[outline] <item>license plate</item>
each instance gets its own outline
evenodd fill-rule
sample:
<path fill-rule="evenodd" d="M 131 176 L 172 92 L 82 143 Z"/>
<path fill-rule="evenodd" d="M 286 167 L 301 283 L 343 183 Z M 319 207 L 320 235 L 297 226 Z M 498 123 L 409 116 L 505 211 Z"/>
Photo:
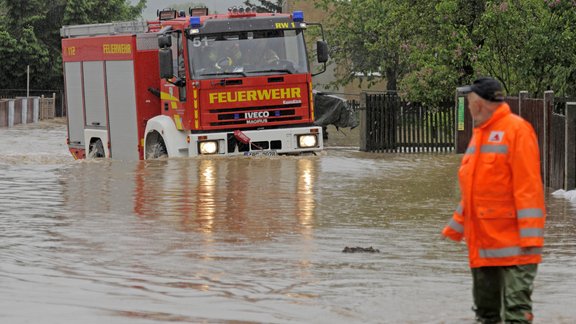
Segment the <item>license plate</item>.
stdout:
<path fill-rule="evenodd" d="M 278 155 L 277 151 L 273 150 L 266 150 L 264 151 L 255 151 L 245 152 L 244 155 L 247 156 L 276 156 Z"/>

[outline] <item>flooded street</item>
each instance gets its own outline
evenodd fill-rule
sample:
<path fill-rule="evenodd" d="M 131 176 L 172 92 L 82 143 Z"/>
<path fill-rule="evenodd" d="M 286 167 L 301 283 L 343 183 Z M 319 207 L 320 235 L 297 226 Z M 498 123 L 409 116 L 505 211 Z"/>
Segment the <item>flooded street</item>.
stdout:
<path fill-rule="evenodd" d="M 346 147 L 329 148 L 319 156 L 192 159 L 130 162 L 120 161 L 74 161 L 66 148 L 66 128 L 61 120 L 0 130 L 0 323 L 473 323 L 471 281 L 464 245 L 440 240 L 440 231 L 449 219 L 459 199 L 456 176 L 460 156 L 452 154 L 367 154 Z M 534 297 L 535 323 L 576 323 L 576 203 L 547 195 L 548 215 L 544 259 L 536 279 Z M 373 247 L 381 253 L 341 253 L 345 246 Z"/>

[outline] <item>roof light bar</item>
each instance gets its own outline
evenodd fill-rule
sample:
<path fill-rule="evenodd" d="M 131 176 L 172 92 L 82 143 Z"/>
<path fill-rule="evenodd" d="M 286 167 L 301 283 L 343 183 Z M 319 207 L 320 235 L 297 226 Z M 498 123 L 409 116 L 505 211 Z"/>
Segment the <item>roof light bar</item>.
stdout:
<path fill-rule="evenodd" d="M 177 11 L 172 9 L 165 9 L 161 10 L 157 10 L 157 15 L 160 21 L 161 20 L 171 20 L 176 18 L 177 16 Z"/>
<path fill-rule="evenodd" d="M 204 16 L 208 15 L 208 8 L 204 7 L 200 7 L 196 8 L 189 8 L 189 12 L 190 16 Z"/>
<path fill-rule="evenodd" d="M 248 16 L 253 16 L 257 13 L 257 8 L 255 7 L 240 7 L 234 6 L 229 8 L 228 9 L 228 15 L 231 16 L 243 17 Z"/>
<path fill-rule="evenodd" d="M 304 16 L 303 11 L 294 11 L 292 15 L 293 21 L 296 22 L 303 22 L 304 20 Z"/>
<path fill-rule="evenodd" d="M 189 18 L 190 25 L 192 28 L 196 28 L 201 27 L 201 21 L 200 17 L 196 16 L 193 16 Z"/>

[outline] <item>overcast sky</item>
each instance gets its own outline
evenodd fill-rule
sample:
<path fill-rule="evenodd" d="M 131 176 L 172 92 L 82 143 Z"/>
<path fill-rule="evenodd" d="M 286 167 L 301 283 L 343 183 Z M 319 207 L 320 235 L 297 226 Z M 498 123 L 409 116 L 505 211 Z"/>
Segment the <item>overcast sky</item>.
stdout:
<path fill-rule="evenodd" d="M 174 4 L 186 4 L 191 2 L 198 3 L 202 3 L 208 6 L 210 12 L 219 11 L 217 12 L 222 13 L 227 12 L 227 8 L 235 5 L 239 6 L 243 5 L 244 0 L 199 0 L 195 1 L 191 0 L 147 0 L 147 7 L 142 14 L 145 19 L 152 19 L 156 17 L 156 10 L 159 9 L 167 8 Z M 130 0 L 134 3 L 138 3 L 138 0 Z"/>

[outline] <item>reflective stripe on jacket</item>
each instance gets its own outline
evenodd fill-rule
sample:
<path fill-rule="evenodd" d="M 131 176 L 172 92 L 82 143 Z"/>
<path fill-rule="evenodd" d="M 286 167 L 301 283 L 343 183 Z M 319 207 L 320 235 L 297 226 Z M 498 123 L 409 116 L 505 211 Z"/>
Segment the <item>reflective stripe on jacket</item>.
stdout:
<path fill-rule="evenodd" d="M 493 115 L 486 123 L 475 129 L 459 170 L 459 177 L 462 199 L 451 220 L 443 231 L 443 235 L 458 241 L 465 238 L 468 246 L 470 264 L 472 268 L 486 266 L 500 266 L 539 263 L 544 239 L 545 210 L 543 188 L 540 172 L 540 163 L 537 139 L 531 125 L 517 115 L 512 114 L 508 105 L 504 102 L 496 110 Z"/>

